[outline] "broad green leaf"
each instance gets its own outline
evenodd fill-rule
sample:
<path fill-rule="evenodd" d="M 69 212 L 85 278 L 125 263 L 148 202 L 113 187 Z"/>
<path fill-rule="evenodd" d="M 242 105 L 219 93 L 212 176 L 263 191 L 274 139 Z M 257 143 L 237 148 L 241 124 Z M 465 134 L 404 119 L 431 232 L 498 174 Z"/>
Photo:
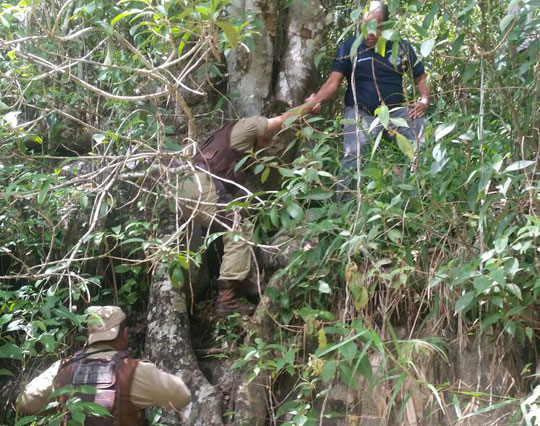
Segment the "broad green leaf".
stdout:
<path fill-rule="evenodd" d="M 424 28 L 414 23 L 412 23 L 412 27 L 424 38 L 427 38 L 429 35 L 428 31 Z"/>
<path fill-rule="evenodd" d="M 473 281 L 473 285 L 476 291 L 476 295 L 480 295 L 481 294 L 487 289 L 491 286 L 491 284 L 492 280 L 487 277 L 483 275 L 476 277 Z"/>
<path fill-rule="evenodd" d="M 0 347 L 0 358 L 7 358 L 19 360 L 22 360 L 22 353 L 21 349 L 17 346 L 11 343 L 7 343 Z"/>
<path fill-rule="evenodd" d="M 500 22 L 500 28 L 502 32 L 504 32 L 508 26 L 516 16 L 514 12 L 509 12 Z"/>
<path fill-rule="evenodd" d="M 314 200 L 323 200 L 331 198 L 334 194 L 334 192 L 332 191 L 328 191 L 321 188 L 314 188 L 309 192 L 308 197 L 309 199 Z"/>
<path fill-rule="evenodd" d="M 420 51 L 422 56 L 425 57 L 427 57 L 430 53 L 435 45 L 435 39 L 430 39 L 422 42 Z"/>
<path fill-rule="evenodd" d="M 356 22 L 358 19 L 363 13 L 363 8 L 361 7 L 353 10 L 350 15 L 351 21 Z"/>
<path fill-rule="evenodd" d="M 352 368 L 347 365 L 344 363 L 340 363 L 339 366 L 339 371 L 340 377 L 343 382 L 344 383 L 351 388 L 356 391 L 359 389 L 355 374 L 354 374 Z"/>
<path fill-rule="evenodd" d="M 350 52 L 351 62 L 356 59 L 358 49 L 363 39 L 363 35 L 361 34 L 357 36 L 351 47 Z"/>
<path fill-rule="evenodd" d="M 414 150 L 412 145 L 409 139 L 399 133 L 396 133 L 396 138 L 397 144 L 399 148 L 408 158 L 412 160 L 414 157 Z"/>
<path fill-rule="evenodd" d="M 17 127 L 18 123 L 18 115 L 20 115 L 22 111 L 11 111 L 3 116 L 3 119 L 13 128 Z"/>
<path fill-rule="evenodd" d="M 332 359 L 328 359 L 330 360 L 325 360 L 323 365 L 321 377 L 323 384 L 326 384 L 330 382 L 333 378 L 336 372 L 337 366 L 337 362 Z"/>
<path fill-rule="evenodd" d="M 325 294 L 330 294 L 331 292 L 330 286 L 325 282 L 321 280 L 319 280 L 318 283 L 319 284 L 318 289 L 319 292 Z"/>
<path fill-rule="evenodd" d="M 465 38 L 465 34 L 463 33 L 461 33 L 454 41 L 452 44 L 451 55 L 453 56 L 457 55 L 461 48 L 463 44 Z"/>
<path fill-rule="evenodd" d="M 51 334 L 45 334 L 47 333 L 40 335 L 39 341 L 44 345 L 46 352 L 50 353 L 54 351 L 56 347 L 56 342 L 54 338 Z"/>
<path fill-rule="evenodd" d="M 304 217 L 304 212 L 302 208 L 297 204 L 293 202 L 291 202 L 286 205 L 286 209 L 290 216 L 294 219 L 298 220 L 302 220 Z"/>
<path fill-rule="evenodd" d="M 376 52 L 380 54 L 383 57 L 385 57 L 386 53 L 386 41 L 383 37 L 379 37 L 377 40 L 376 48 Z"/>
<path fill-rule="evenodd" d="M 522 293 L 520 287 L 515 284 L 509 283 L 511 284 L 506 284 L 506 288 L 515 296 L 520 300 L 522 300 Z"/>
<path fill-rule="evenodd" d="M 262 173 L 261 176 L 261 183 L 265 183 L 268 178 L 270 174 L 270 170 L 272 170 L 268 167 L 266 167 Z"/>
<path fill-rule="evenodd" d="M 125 273 L 131 271 L 131 266 L 126 264 L 115 265 L 114 270 L 115 272 L 120 274 Z"/>
<path fill-rule="evenodd" d="M 507 167 L 504 171 L 505 173 L 507 172 L 520 170 L 528 167 L 536 163 L 535 162 L 535 161 L 526 160 L 522 160 L 513 163 Z"/>
<path fill-rule="evenodd" d="M 399 244 L 402 238 L 402 234 L 400 230 L 396 229 L 392 229 L 388 231 L 388 235 L 387 233 L 389 239 L 396 244 Z"/>
<path fill-rule="evenodd" d="M 225 34 L 227 39 L 233 48 L 236 48 L 238 44 L 239 38 L 238 32 L 237 28 L 232 25 L 232 24 L 226 21 L 218 21 L 217 24 L 223 31 Z"/>
<path fill-rule="evenodd" d="M 37 197 L 37 203 L 40 205 L 42 205 L 45 200 L 45 199 L 50 187 L 50 183 L 47 179 L 47 181 L 45 181 L 41 187 Z"/>
<path fill-rule="evenodd" d="M 468 292 L 467 292 L 458 299 L 455 306 L 455 309 L 454 313 L 456 314 L 460 312 L 469 307 L 469 306 L 473 301 L 475 297 L 474 292 L 470 291 Z"/>
<path fill-rule="evenodd" d="M 422 27 L 426 29 L 427 30 L 431 24 L 436 14 L 439 12 L 440 8 L 439 4 L 435 4 L 430 10 L 423 20 Z"/>
<path fill-rule="evenodd" d="M 481 321 L 481 332 L 484 333 L 487 329 L 488 327 L 502 319 L 502 318 L 501 314 L 495 313 L 497 314 L 492 314 L 487 317 Z"/>
<path fill-rule="evenodd" d="M 350 360 L 357 354 L 358 348 L 355 342 L 353 341 L 349 341 L 344 345 L 339 348 L 339 351 L 342 356 L 345 360 Z"/>
<path fill-rule="evenodd" d="M 12 372 L 9 370 L 2 368 L 0 368 L 0 376 L 14 376 L 13 372 Z"/>
<path fill-rule="evenodd" d="M 385 105 L 381 105 L 376 111 L 379 118 L 379 120 L 385 129 L 388 129 L 389 117 L 389 110 L 387 106 Z"/>
<path fill-rule="evenodd" d="M 278 172 L 284 177 L 294 177 L 296 176 L 292 170 L 285 168 L 280 168 L 282 167 L 278 168 Z"/>
<path fill-rule="evenodd" d="M 441 139 L 445 136 L 452 132 L 456 125 L 456 123 L 455 122 L 452 122 L 448 123 L 443 123 L 438 126 L 435 131 L 435 140 L 437 141 Z"/>
<path fill-rule="evenodd" d="M 381 35 L 385 40 L 394 41 L 399 40 L 399 35 L 396 30 L 391 29 L 386 30 L 382 31 Z"/>
<path fill-rule="evenodd" d="M 270 210 L 270 219 L 273 226 L 277 227 L 279 223 L 279 219 L 278 210 L 276 206 L 274 204 Z"/>
<path fill-rule="evenodd" d="M 112 27 L 120 20 L 126 17 L 137 13 L 142 12 L 142 10 L 138 9 L 130 9 L 132 10 L 125 11 L 119 14 L 114 18 L 111 21 L 110 26 Z"/>

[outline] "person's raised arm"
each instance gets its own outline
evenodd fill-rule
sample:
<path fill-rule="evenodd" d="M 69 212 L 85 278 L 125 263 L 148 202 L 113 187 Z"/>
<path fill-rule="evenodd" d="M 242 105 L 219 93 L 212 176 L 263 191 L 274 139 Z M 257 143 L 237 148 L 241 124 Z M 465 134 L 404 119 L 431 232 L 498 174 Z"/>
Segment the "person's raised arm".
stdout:
<path fill-rule="evenodd" d="M 314 107 L 315 103 L 314 101 L 308 101 L 301 105 L 292 108 L 286 112 L 278 116 L 274 117 L 268 119 L 266 130 L 264 135 L 257 138 L 257 148 L 262 148 L 268 146 L 272 137 L 275 133 L 281 129 L 285 121 L 291 117 L 298 115 L 302 116 L 311 112 Z"/>
<path fill-rule="evenodd" d="M 430 102 L 430 94 L 429 89 L 427 85 L 427 77 L 425 73 L 414 79 L 417 86 L 420 99 L 412 105 L 409 109 L 409 114 L 412 119 L 424 117 Z"/>
<path fill-rule="evenodd" d="M 341 73 L 333 70 L 326 81 L 316 94 L 312 94 L 307 100 L 309 102 L 315 102 L 312 110 L 313 113 L 317 113 L 321 110 L 322 103 L 332 98 L 335 94 L 339 88 L 343 79 L 344 75 Z"/>

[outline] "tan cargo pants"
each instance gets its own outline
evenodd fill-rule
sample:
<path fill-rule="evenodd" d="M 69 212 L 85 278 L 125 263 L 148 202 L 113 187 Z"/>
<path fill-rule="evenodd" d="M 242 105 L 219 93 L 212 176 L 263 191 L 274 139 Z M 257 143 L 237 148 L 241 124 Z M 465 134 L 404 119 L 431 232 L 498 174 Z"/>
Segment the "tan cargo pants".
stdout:
<path fill-rule="evenodd" d="M 191 217 L 196 223 L 216 231 L 226 230 L 219 222 L 224 220 L 228 212 L 224 212 L 225 206 L 219 205 L 220 201 L 211 177 L 205 172 L 199 171 L 180 180 L 179 194 L 182 212 L 186 221 Z M 224 252 L 220 269 L 219 280 L 244 280 L 249 274 L 252 262 L 252 252 L 250 247 L 243 239 L 250 240 L 251 235 L 248 231 L 250 223 L 244 218 L 235 232 L 226 232 L 223 236 Z"/>

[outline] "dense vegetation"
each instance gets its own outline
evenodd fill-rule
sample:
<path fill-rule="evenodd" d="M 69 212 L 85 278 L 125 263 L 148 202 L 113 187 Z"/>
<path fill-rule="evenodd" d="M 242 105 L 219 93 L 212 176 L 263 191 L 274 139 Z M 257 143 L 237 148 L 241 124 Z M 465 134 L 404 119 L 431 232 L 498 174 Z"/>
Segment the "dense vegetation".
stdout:
<path fill-rule="evenodd" d="M 433 96 L 428 115 L 427 144 L 421 156 L 414 158 L 407 140 L 396 144 L 381 139 L 361 165 L 355 190 L 336 196 L 341 156 L 341 97 L 336 97 L 319 116 L 289 121 L 295 136 L 286 151 L 297 153 L 290 162 L 265 152 L 257 154 L 252 176 L 263 185 L 275 173 L 282 177 L 280 185 L 230 207 L 249 208 L 254 217 L 254 238 L 265 250 L 295 247 L 286 266 L 275 275 L 282 287 L 267 290 L 275 309 L 268 313 L 278 325 L 272 342 L 252 335 L 235 365 L 270 377 L 270 387 L 280 388 L 286 374 L 295 379 L 288 398 L 276 391 L 270 424 L 322 424 L 323 416 L 346 415 L 323 410 L 329 390 L 341 382 L 356 392 L 387 392 L 386 416 L 401 424 L 408 399 L 419 388 L 426 390 L 435 413 L 462 419 L 505 407 L 505 423 L 539 424 L 540 389 L 535 372 L 540 328 L 538 299 L 540 294 L 539 75 L 538 1 L 392 2 L 388 3 L 395 19 L 382 36 L 390 40 L 405 34 L 425 61 Z M 185 249 L 190 229 L 181 221 L 174 186 L 182 167 L 163 173 L 163 152 L 180 152 L 180 164 L 189 154 L 190 144 L 204 136 L 198 128 L 216 128 L 236 94 L 227 92 L 225 56 L 240 44 L 253 48 L 259 23 L 248 14 L 241 21 L 227 17 L 227 1 L 23 1 L 3 2 L 0 14 L 0 301 L 0 374 L 5 385 L 0 423 L 24 425 L 40 420 L 17 417 L 15 399 L 18 388 L 59 352 L 70 353 L 82 334 L 85 307 L 92 303 L 117 303 L 134 317 L 146 310 L 149 282 L 157 265 L 166 265 L 173 284 L 181 289 L 189 282 L 190 264 L 200 264 L 205 247 L 196 252 Z M 498 348 L 501 361 L 513 358 L 519 367 L 514 385 L 500 388 L 501 392 L 475 387 L 465 390 L 452 381 L 426 376 L 421 367 L 427 362 L 449 363 L 450 348 L 472 336 Z M 323 82 L 338 39 L 357 28 L 353 20 L 363 12 L 357 5 L 328 4 L 335 21 L 315 60 Z M 160 220 L 165 214 L 178 222 L 173 236 L 160 233 Z M 236 319 L 217 325 L 226 331 L 219 339 L 236 339 Z M 379 121 L 388 126 L 388 109 L 379 109 Z M 410 99 L 416 98 L 412 85 L 408 89 Z"/>

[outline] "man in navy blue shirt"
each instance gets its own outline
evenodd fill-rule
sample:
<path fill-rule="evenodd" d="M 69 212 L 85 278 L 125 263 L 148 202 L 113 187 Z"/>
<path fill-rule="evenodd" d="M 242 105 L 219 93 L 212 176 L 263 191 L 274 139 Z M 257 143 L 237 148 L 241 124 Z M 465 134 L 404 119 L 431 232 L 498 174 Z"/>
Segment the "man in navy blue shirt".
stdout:
<path fill-rule="evenodd" d="M 392 59 L 392 41 L 386 41 L 385 57 L 375 51 L 382 25 L 388 18 L 388 8 L 384 3 L 371 1 L 371 11 L 364 15 L 363 25 L 373 20 L 377 20 L 377 32 L 371 31 L 358 47 L 354 72 L 354 93 L 353 89 L 353 65 L 350 52 L 356 37 L 352 37 L 339 46 L 332 64 L 332 71 L 328 79 L 317 93 L 311 96 L 308 100 L 316 103 L 313 113 L 319 112 L 321 103 L 333 97 L 345 76 L 348 83 L 345 99 L 345 108 L 344 145 L 345 153 L 342 163 L 344 167 L 355 168 L 359 147 L 361 155 L 382 130 L 382 125 L 378 124 L 370 130 L 371 125 L 375 119 L 375 110 L 382 105 L 386 105 L 390 110 L 390 118 L 404 118 L 409 127 L 399 126 L 393 129 L 412 141 L 417 152 L 424 142 L 425 113 L 429 105 L 429 91 L 426 84 L 426 76 L 423 65 L 418 59 L 411 45 L 404 40 L 399 40 L 399 53 Z M 418 101 L 404 106 L 403 77 L 405 73 L 410 74 L 416 83 L 418 94 Z M 355 96 L 358 107 L 358 118 L 355 111 Z"/>

